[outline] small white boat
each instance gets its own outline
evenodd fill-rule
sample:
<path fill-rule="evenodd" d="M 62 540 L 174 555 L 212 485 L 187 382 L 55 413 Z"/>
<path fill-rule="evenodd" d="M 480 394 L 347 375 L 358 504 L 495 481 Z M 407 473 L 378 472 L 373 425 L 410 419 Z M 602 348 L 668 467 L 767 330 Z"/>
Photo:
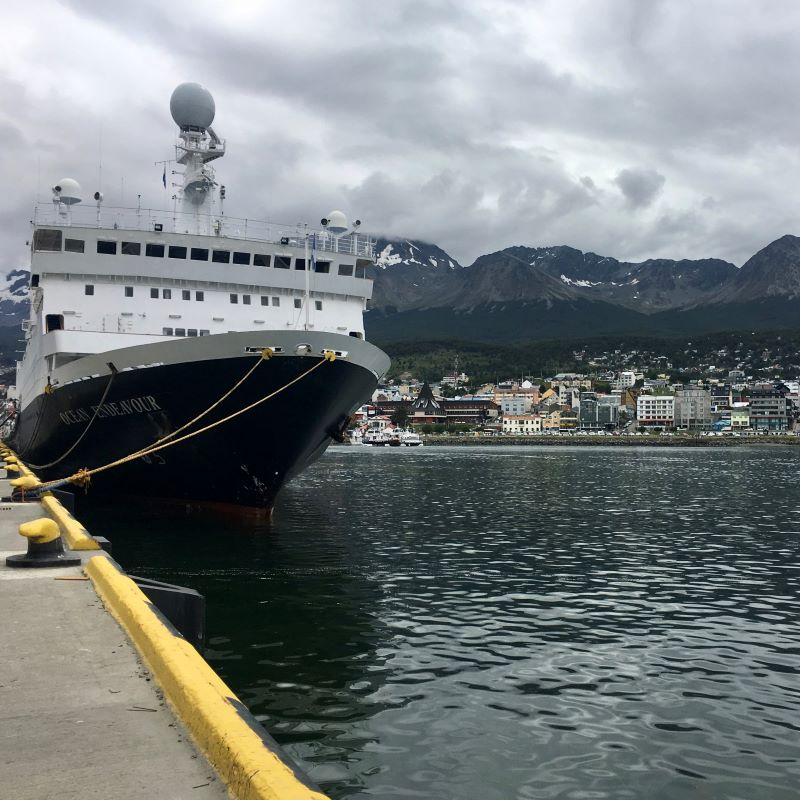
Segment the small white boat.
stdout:
<path fill-rule="evenodd" d="M 383 430 L 369 430 L 363 435 L 361 443 L 364 445 L 385 446 L 389 443 L 390 438 Z"/>
<path fill-rule="evenodd" d="M 422 446 L 423 444 L 421 437 L 416 432 L 408 430 L 410 431 L 402 431 L 400 434 L 400 445 L 411 447 Z"/>

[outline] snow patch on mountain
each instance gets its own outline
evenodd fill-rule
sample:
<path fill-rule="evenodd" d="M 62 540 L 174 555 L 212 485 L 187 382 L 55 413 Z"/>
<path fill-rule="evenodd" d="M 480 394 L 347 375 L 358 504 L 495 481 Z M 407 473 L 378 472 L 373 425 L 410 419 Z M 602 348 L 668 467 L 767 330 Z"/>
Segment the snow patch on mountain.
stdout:
<path fill-rule="evenodd" d="M 0 276 L 0 302 L 7 301 L 17 304 L 27 302 L 28 298 L 29 276 L 30 274 L 28 270 L 16 269 L 4 276 Z"/>

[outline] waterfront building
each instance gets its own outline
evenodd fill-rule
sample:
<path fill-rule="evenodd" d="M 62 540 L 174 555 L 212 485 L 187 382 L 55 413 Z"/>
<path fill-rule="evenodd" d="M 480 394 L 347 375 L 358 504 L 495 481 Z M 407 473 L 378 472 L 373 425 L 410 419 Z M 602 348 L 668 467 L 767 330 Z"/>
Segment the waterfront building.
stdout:
<path fill-rule="evenodd" d="M 542 431 L 542 421 L 539 415 L 526 414 L 518 415 L 504 415 L 502 419 L 502 434 L 509 435 L 522 436 L 540 434 Z"/>
<path fill-rule="evenodd" d="M 749 403 L 734 403 L 730 410 L 730 426 L 732 430 L 742 430 L 750 428 L 750 408 Z"/>
<path fill-rule="evenodd" d="M 708 390 L 694 386 L 688 386 L 677 389 L 674 396 L 674 426 L 681 429 L 690 430 L 707 430 L 711 423 L 711 394 Z"/>
<path fill-rule="evenodd" d="M 603 395 L 599 396 L 593 392 L 581 392 L 578 416 L 579 426 L 582 430 L 603 430 L 617 426 L 619 416 L 619 395 Z"/>
<path fill-rule="evenodd" d="M 789 424 L 788 405 L 786 397 L 787 393 L 787 387 L 778 381 L 777 383 L 758 383 L 754 385 L 750 395 L 750 424 L 754 431 L 782 431 L 787 429 Z"/>
<path fill-rule="evenodd" d="M 640 395 L 636 402 L 636 416 L 640 426 L 649 427 L 672 427 L 674 423 L 674 407 L 675 399 L 673 395 Z"/>

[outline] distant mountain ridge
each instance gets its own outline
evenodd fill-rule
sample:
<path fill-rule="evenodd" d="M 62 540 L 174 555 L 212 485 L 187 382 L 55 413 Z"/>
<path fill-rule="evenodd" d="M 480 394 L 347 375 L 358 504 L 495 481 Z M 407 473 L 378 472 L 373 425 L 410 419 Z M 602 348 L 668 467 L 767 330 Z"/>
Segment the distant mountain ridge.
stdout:
<path fill-rule="evenodd" d="M 680 260 L 654 259 L 637 264 L 561 246 L 538 248 L 515 246 L 480 257 L 466 268 L 431 244 L 411 241 L 380 240 L 378 266 L 370 273 L 376 284 L 367 323 L 368 335 L 383 340 L 444 336 L 522 341 L 550 335 L 575 336 L 627 333 L 664 335 L 750 328 L 761 330 L 800 327 L 800 238 L 788 235 L 766 246 L 739 268 L 721 259 Z M 425 256 L 407 262 L 408 252 Z M 427 265 L 429 256 L 437 263 Z"/>
<path fill-rule="evenodd" d="M 534 248 L 515 246 L 481 256 L 466 267 L 434 244 L 408 239 L 380 239 L 377 244 L 377 262 L 367 273 L 373 280 L 373 298 L 365 318 L 368 336 L 383 342 L 399 339 L 459 338 L 480 341 L 523 341 L 541 338 L 634 333 L 656 335 L 675 335 L 746 329 L 765 330 L 800 328 L 800 238 L 788 234 L 764 247 L 740 268 L 720 259 L 679 260 L 653 259 L 636 264 L 564 246 Z M 29 271 L 17 268 L 0 280 L 0 329 L 19 325 L 28 315 Z"/>

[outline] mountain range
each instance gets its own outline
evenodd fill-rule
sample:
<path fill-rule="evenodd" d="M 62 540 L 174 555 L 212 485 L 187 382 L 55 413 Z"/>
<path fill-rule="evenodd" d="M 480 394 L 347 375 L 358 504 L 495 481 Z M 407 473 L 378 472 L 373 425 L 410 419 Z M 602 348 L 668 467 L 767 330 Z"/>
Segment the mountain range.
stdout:
<path fill-rule="evenodd" d="M 742 329 L 769 330 L 800 328 L 800 238 L 788 234 L 766 246 L 740 268 L 721 259 L 680 260 L 656 259 L 633 264 L 564 246 L 537 248 L 516 246 L 479 257 L 471 266 L 463 266 L 435 245 L 417 241 L 379 239 L 377 264 L 369 274 L 374 280 L 374 293 L 366 319 L 368 336 L 380 342 L 438 338 L 514 342 L 543 338 L 625 334 L 678 335 Z"/>
<path fill-rule="evenodd" d="M 482 256 L 466 267 L 435 245 L 415 240 L 379 239 L 376 265 L 367 271 L 373 282 L 373 298 L 365 318 L 368 337 L 380 343 L 425 339 L 458 339 L 469 341 L 516 343 L 539 339 L 633 334 L 657 336 L 686 335 L 736 330 L 772 330 L 800 328 L 800 238 L 788 234 L 761 249 L 740 268 L 721 259 L 679 260 L 657 259 L 634 263 L 562 246 L 538 248 L 515 246 Z M 29 271 L 17 268 L 0 280 L 0 341 L 19 336 L 11 331 L 27 316 Z"/>

